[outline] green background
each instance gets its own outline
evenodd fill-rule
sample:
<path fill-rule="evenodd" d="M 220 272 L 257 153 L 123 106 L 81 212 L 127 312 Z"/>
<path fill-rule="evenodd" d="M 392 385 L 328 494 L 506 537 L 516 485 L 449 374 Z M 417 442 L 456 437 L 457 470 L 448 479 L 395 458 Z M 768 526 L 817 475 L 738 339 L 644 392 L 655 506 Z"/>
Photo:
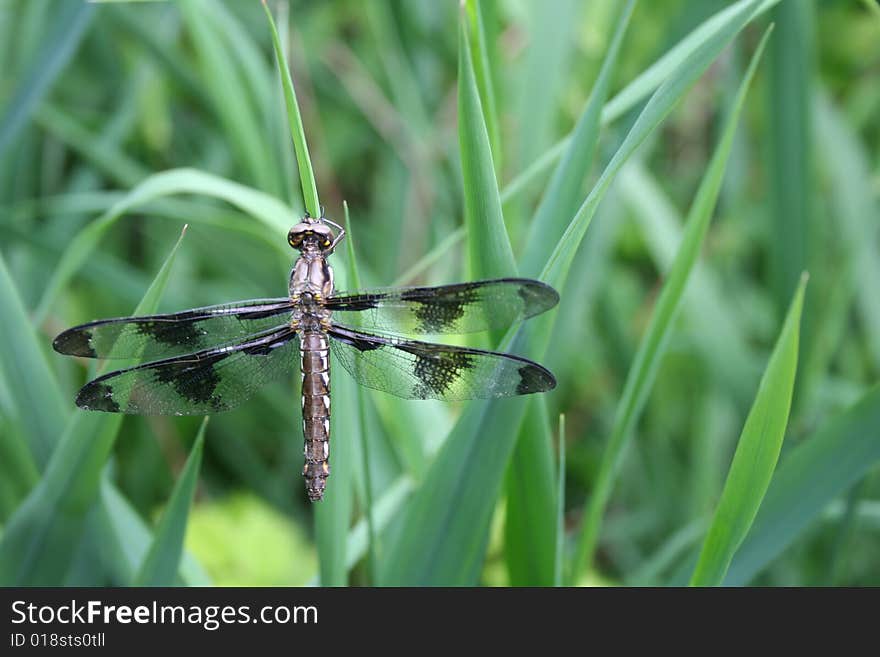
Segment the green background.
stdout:
<path fill-rule="evenodd" d="M 0 6 L 0 570 L 1 584 L 433 585 L 672 584 L 880 585 L 880 172 L 880 7 L 870 0 L 473 1 L 268 2 L 290 70 L 309 154 L 295 152 L 269 25 L 259 0 L 81 3 L 76 0 L 2 0 Z M 437 284 L 516 274 L 543 278 L 561 291 L 559 309 L 511 334 L 465 336 L 456 343 L 503 348 L 540 361 L 556 373 L 558 388 L 539 399 L 453 404 L 401 400 L 359 388 L 336 366 L 329 497 L 315 507 L 304 496 L 297 379 L 269 386 L 240 409 L 211 418 L 198 441 L 201 418 L 117 417 L 77 412 L 72 400 L 96 365 L 53 353 L 50 339 L 71 324 L 157 308 L 160 312 L 285 293 L 293 257 L 284 235 L 304 210 L 300 174 L 312 170 L 326 215 L 341 222 L 347 202 L 352 240 L 333 257 L 339 287 Z M 802 309 L 796 292 L 802 271 L 810 272 Z"/>

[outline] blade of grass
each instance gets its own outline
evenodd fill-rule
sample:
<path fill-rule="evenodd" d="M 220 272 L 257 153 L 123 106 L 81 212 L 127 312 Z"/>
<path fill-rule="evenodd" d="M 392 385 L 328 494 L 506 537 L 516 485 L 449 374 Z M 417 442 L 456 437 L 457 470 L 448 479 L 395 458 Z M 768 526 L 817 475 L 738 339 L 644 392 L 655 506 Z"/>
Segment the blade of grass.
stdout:
<path fill-rule="evenodd" d="M 554 561 L 555 549 L 552 522 L 557 501 L 553 488 L 553 461 L 546 398 L 530 400 L 511 461 L 508 476 L 505 533 L 505 553 L 511 585 L 550 585 L 554 583 Z M 565 157 L 556 169 L 530 227 L 521 264 L 522 271 L 535 276 L 549 256 L 556 238 L 564 232 L 567 222 L 577 209 L 583 183 L 591 165 L 598 139 L 598 122 L 600 110 L 605 101 L 618 54 L 635 1 L 630 0 L 616 17 L 616 29 L 596 82 L 579 121 Z"/>
<path fill-rule="evenodd" d="M 45 466 L 56 444 L 59 431 L 68 418 L 67 407 L 28 317 L 27 312 L 12 280 L 3 257 L 0 252 L 0 304 L 4 308 L 3 319 L 4 336 L 0 343 L 0 374 L 17 410 L 16 422 L 21 428 L 20 439 L 10 433 L 9 440 L 25 440 L 28 453 L 40 470 Z"/>
<path fill-rule="evenodd" d="M 635 5 L 635 0 L 629 0 L 621 9 L 615 20 L 615 30 L 597 78 L 588 99 L 569 140 L 562 159 L 554 171 L 533 219 L 530 224 L 523 254 L 520 260 L 520 268 L 524 275 L 537 276 L 550 255 L 554 243 L 566 228 L 566 224 L 578 209 L 578 203 L 582 196 L 582 188 L 593 161 L 599 134 L 599 119 L 602 108 L 607 98 L 621 45 Z"/>
<path fill-rule="evenodd" d="M 362 387 L 358 386 L 357 408 L 361 451 L 364 495 L 363 502 L 363 510 L 366 520 L 368 540 L 368 570 L 371 583 L 375 583 L 377 575 L 376 564 L 377 555 L 376 535 L 373 517 L 373 488 L 370 461 L 371 450 L 368 441 L 368 432 L 366 422 L 366 407 L 367 399 L 366 394 Z M 343 205 L 345 218 L 348 264 L 348 278 L 352 289 L 361 289 L 362 286 L 358 269 L 348 205 L 344 200 Z"/>
<path fill-rule="evenodd" d="M 304 205 L 307 211 L 314 217 L 320 217 L 322 213 L 317 191 L 315 179 L 301 117 L 292 79 L 272 15 L 265 0 L 261 0 L 271 30 L 274 48 L 286 104 L 290 129 L 295 151 L 302 189 Z"/>
<path fill-rule="evenodd" d="M 497 177 L 502 170 L 500 130 L 490 63 L 489 46 L 487 42 L 483 16 L 483 4 L 474 0 L 466 0 L 465 7 L 469 18 L 471 50 L 474 56 L 475 75 L 481 101 L 481 105 L 485 113 L 484 118 Z"/>
<path fill-rule="evenodd" d="M 779 456 L 787 425 L 798 359 L 799 327 L 807 278 L 804 274 L 798 287 L 779 337 L 759 386 L 754 403 L 747 418 L 711 525 L 702 547 L 700 556 L 690 582 L 691 586 L 709 586 L 722 584 L 733 557 L 745 538 L 755 518 L 768 487 Z"/>
<path fill-rule="evenodd" d="M 719 54 L 747 24 L 753 12 L 760 4 L 760 0 L 754 0 L 740 6 L 719 31 L 700 44 L 689 59 L 657 89 L 639 115 L 620 147 L 616 152 L 566 230 L 544 268 L 541 280 L 553 280 L 568 270 L 583 236 L 586 231 L 599 203 L 619 170 L 654 129 L 669 113 L 688 89 Z"/>
<path fill-rule="evenodd" d="M 101 494 L 102 513 L 105 517 L 109 536 L 105 539 L 106 547 L 116 553 L 114 556 L 121 569 L 118 580 L 121 584 L 131 582 L 153 542 L 150 531 L 136 511 L 117 489 L 113 487 L 105 476 L 102 481 Z M 207 586 L 211 584 L 210 579 L 192 555 L 184 550 L 179 569 L 180 582 L 188 586 Z"/>
<path fill-rule="evenodd" d="M 826 421 L 811 435 L 787 454 L 774 475 L 751 529 L 731 562 L 724 584 L 730 586 L 746 585 L 819 519 L 829 504 L 858 482 L 880 462 L 880 386 L 875 385 L 852 407 Z"/>
<path fill-rule="evenodd" d="M 103 236 L 124 213 L 149 201 L 176 194 L 201 194 L 221 199 L 239 208 L 265 225 L 270 230 L 280 235 L 285 234 L 290 224 L 290 210 L 276 199 L 246 186 L 194 169 L 173 169 L 150 176 L 97 219 L 87 225 L 71 240 L 56 267 L 34 314 L 37 324 L 43 321 L 57 296 L 76 272 L 87 260 Z M 278 241 L 282 248 L 285 243 Z"/>
<path fill-rule="evenodd" d="M 0 157 L 2 157 L 41 100 L 49 90 L 55 80 L 73 56 L 91 21 L 94 8 L 87 3 L 65 3 L 54 15 L 51 26 L 44 32 L 45 36 L 37 54 L 33 56 L 28 70 L 22 75 L 16 88 L 10 95 L 0 121 Z"/>
<path fill-rule="evenodd" d="M 558 424 L 558 459 L 557 490 L 556 537 L 556 552 L 554 574 L 554 586 L 559 587 L 563 585 L 563 569 L 565 550 L 565 493 L 566 471 L 566 448 L 565 415 L 560 413 Z"/>
<path fill-rule="evenodd" d="M 103 468 L 115 440 L 123 417 L 118 414 L 90 413 L 78 410 L 71 416 L 48 462 L 42 478 L 11 518 L 0 540 L 0 582 L 4 585 L 59 585 L 73 557 L 72 547 L 80 540 L 86 518 L 97 497 Z M 176 254 L 183 238 L 183 232 L 141 301 L 134 314 L 153 314 L 167 283 Z"/>
<path fill-rule="evenodd" d="M 591 567 L 605 509 L 611 494 L 614 480 L 625 450 L 631 439 L 633 428 L 640 414 L 655 377 L 673 321 L 681 304 L 685 289 L 695 265 L 721 189 L 725 170 L 741 112 L 750 83 L 770 33 L 768 28 L 753 56 L 749 67 L 741 83 L 718 144 L 692 204 L 684 236 L 661 292 L 647 330 L 628 373 L 608 444 L 605 449 L 579 536 L 569 582 L 577 582 L 585 570 Z"/>
<path fill-rule="evenodd" d="M 509 467 L 507 477 L 504 534 L 504 554 L 511 586 L 553 586 L 556 547 L 555 524 L 556 499 L 555 486 L 557 479 L 554 469 L 551 433 L 547 408 L 542 399 L 529 399 Z"/>
<path fill-rule="evenodd" d="M 190 508 L 194 497 L 202 458 L 205 432 L 209 417 L 205 417 L 200 426 L 193 447 L 171 495 L 168 505 L 156 530 L 153 541 L 133 581 L 133 586 L 170 586 L 174 585 L 183 552 L 183 546 Z"/>
<path fill-rule="evenodd" d="M 459 41 L 459 79 L 458 90 L 459 140 L 464 193 L 465 221 L 468 232 L 468 244 L 470 271 L 475 278 L 498 278 L 515 274 L 516 267 L 502 212 L 492 155 L 469 45 L 467 12 L 461 11 L 460 16 Z"/>
<path fill-rule="evenodd" d="M 803 271 L 809 268 L 809 241 L 812 233 L 810 196 L 812 192 L 810 154 L 810 82 L 814 69 L 811 60 L 812 2 L 783 2 L 773 10 L 773 19 L 779 24 L 779 33 L 770 48 L 767 103 L 769 116 L 768 169 L 770 192 L 770 234 L 768 243 L 770 275 L 777 308 L 784 308 Z M 805 319 L 803 347 L 809 347 L 810 320 Z M 812 294 L 808 294 L 808 308 L 811 304 Z"/>
<path fill-rule="evenodd" d="M 478 575 L 489 526 L 505 470 L 517 437 L 524 410 L 522 400 L 501 400 L 468 404 L 406 508 L 399 532 L 389 541 L 382 568 L 382 584 L 472 585 Z M 655 94 L 646 106 L 619 150 L 573 220 L 543 271 L 542 279 L 559 289 L 563 289 L 571 263 L 589 224 L 617 172 L 636 149 L 661 122 L 694 81 L 747 22 L 759 0 L 738 7 L 738 11 L 722 30 L 708 38 L 698 49 Z M 548 344 L 555 315 L 553 311 L 508 332 L 500 349 L 540 359 Z"/>
<path fill-rule="evenodd" d="M 678 68 L 686 63 L 705 42 L 711 41 L 741 19 L 741 9 L 751 5 L 751 13 L 746 22 L 750 22 L 780 2 L 780 0 L 765 0 L 757 6 L 753 0 L 740 0 L 720 11 L 702 23 L 614 96 L 603 108 L 600 120 L 602 126 L 610 124 L 631 110 L 664 83 Z M 508 184 L 501 192 L 502 199 L 506 205 L 530 187 L 532 181 L 543 174 L 565 153 L 573 135 L 569 134 L 546 150 Z"/>

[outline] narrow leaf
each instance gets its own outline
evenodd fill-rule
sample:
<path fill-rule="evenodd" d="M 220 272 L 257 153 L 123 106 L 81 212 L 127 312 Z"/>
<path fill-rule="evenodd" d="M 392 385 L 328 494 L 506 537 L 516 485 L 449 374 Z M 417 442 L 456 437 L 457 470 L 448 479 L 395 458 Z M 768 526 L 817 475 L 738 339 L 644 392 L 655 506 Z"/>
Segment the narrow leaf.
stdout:
<path fill-rule="evenodd" d="M 97 498 L 102 471 L 116 438 L 122 419 L 122 415 L 95 413 L 79 410 L 72 414 L 60 439 L 47 464 L 43 476 L 11 518 L 0 541 L 0 585 L 60 585 L 74 554 L 72 547 L 77 545 L 81 537 L 86 519 Z M 182 233 L 134 314 L 151 314 L 155 311 L 168 280 L 173 262 L 183 237 Z"/>
<path fill-rule="evenodd" d="M 673 321 L 681 304 L 685 289 L 695 265 L 717 201 L 740 115 L 749 85 L 770 33 L 769 28 L 753 56 L 723 130 L 721 138 L 695 197 L 689 214 L 685 233 L 660 295 L 649 325 L 630 368 L 617 410 L 609 441 L 603 453 L 603 457 L 581 529 L 572 569 L 571 583 L 578 581 L 584 570 L 590 567 L 597 542 L 603 516 L 623 454 L 632 437 L 632 429 L 640 414 L 655 377 Z"/>
<path fill-rule="evenodd" d="M 463 11 L 460 16 L 459 43 L 459 81 L 458 88 L 459 140 L 464 191 L 465 211 L 465 222 L 468 232 L 469 258 L 471 273 L 475 278 L 497 278 L 512 275 L 517 271 L 510 243 L 504 222 L 491 150 L 475 76 L 468 37 L 468 15 Z"/>
<path fill-rule="evenodd" d="M 733 557 L 749 531 L 769 485 L 779 456 L 788 419 L 798 357 L 799 327 L 807 276 L 803 275 L 797 289 L 778 340 L 761 381 L 754 403 L 745 422 L 720 500 L 690 583 L 694 586 L 721 585 Z"/>
<path fill-rule="evenodd" d="M 271 29 L 276 58 L 283 88 L 291 134 L 293 141 L 300 177 L 305 208 L 314 217 L 321 217 L 321 211 L 313 169 L 292 79 L 272 15 L 265 0 L 262 0 L 265 13 Z"/>
<path fill-rule="evenodd" d="M 383 583 L 405 585 L 465 585 L 474 583 L 482 565 L 490 521 L 524 413 L 523 400 L 503 399 L 489 402 L 471 402 L 466 407 L 406 508 L 399 532 L 389 541 L 383 564 Z M 725 28 L 709 38 L 692 58 L 687 60 L 646 106 L 630 133 L 568 229 L 544 270 L 543 279 L 559 289 L 563 288 L 573 259 L 588 225 L 617 172 L 638 146 L 660 123 L 693 82 L 746 23 L 757 0 L 739 6 L 733 20 L 726 23 Z M 500 349 L 540 359 L 549 343 L 555 312 L 550 312 L 510 331 L 500 345 Z"/>
<path fill-rule="evenodd" d="M 208 421 L 206 416 L 198 431 L 194 445 L 172 493 L 168 505 L 156 530 L 152 544 L 133 582 L 134 586 L 170 586 L 174 585 L 182 555 L 186 529 L 190 509 L 194 496 L 202 459 L 205 432 Z"/>
<path fill-rule="evenodd" d="M 558 587 L 563 585 L 563 570 L 565 547 L 565 494 L 566 472 L 566 449 L 565 416 L 560 414 L 558 425 L 558 470 L 557 477 L 556 554 L 554 574 L 554 585 Z"/>
<path fill-rule="evenodd" d="M 617 17 L 615 30 L 597 78 L 581 115 L 568 142 L 562 159 L 556 168 L 530 225 L 520 268 L 525 275 L 536 276 L 550 255 L 553 245 L 565 230 L 567 223 L 577 210 L 585 179 L 590 170 L 598 141 L 601 110 L 607 98 L 623 38 L 635 5 L 635 0 L 628 0 Z"/>
<path fill-rule="evenodd" d="M 67 408 L 45 355 L 38 342 L 25 308 L 7 268 L 2 253 L 0 253 L 0 304 L 3 308 L 3 338 L 0 342 L 0 375 L 17 411 L 16 423 L 21 427 L 20 435 L 27 443 L 27 448 L 35 464 L 41 469 L 45 466 L 68 416 Z M 16 436 L 10 435 L 8 440 L 17 440 Z"/>
<path fill-rule="evenodd" d="M 150 176 L 99 217 L 87 225 L 70 241 L 47 284 L 35 314 L 38 323 L 44 319 L 57 296 L 75 273 L 85 263 L 104 235 L 122 215 L 133 208 L 161 197 L 185 193 L 206 195 L 224 200 L 238 207 L 280 235 L 285 234 L 290 224 L 290 210 L 276 199 L 252 188 L 194 169 L 173 169 Z"/>

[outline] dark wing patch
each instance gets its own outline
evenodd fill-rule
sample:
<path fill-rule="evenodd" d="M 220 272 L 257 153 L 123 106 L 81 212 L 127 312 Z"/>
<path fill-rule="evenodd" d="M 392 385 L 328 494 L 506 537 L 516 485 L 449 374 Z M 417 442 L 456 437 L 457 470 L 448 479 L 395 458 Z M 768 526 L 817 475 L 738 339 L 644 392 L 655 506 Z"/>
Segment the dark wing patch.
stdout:
<path fill-rule="evenodd" d="M 99 320 L 68 329 L 56 337 L 53 343 L 54 350 L 64 354 L 96 358 L 162 358 L 182 355 L 209 348 L 235 344 L 252 335 L 285 325 L 292 308 L 292 301 L 288 298 L 259 299 L 193 309 L 173 314 Z"/>
<path fill-rule="evenodd" d="M 544 312 L 557 304 L 560 297 L 552 287 L 535 280 L 510 278 L 466 283 L 435 287 L 392 288 L 337 295 L 326 301 L 326 307 L 334 312 L 340 320 L 366 330 L 403 334 L 459 334 L 494 329 L 502 329 L 522 320 Z"/>
<path fill-rule="evenodd" d="M 200 351 L 189 355 L 145 364 L 106 374 L 85 385 L 77 395 L 76 403 L 79 407 L 89 410 L 154 415 L 200 415 L 232 409 L 251 397 L 255 391 L 266 384 L 291 374 L 298 363 L 298 345 L 293 329 L 286 327 L 259 336 L 234 346 Z"/>
<path fill-rule="evenodd" d="M 345 369 L 362 385 L 408 399 L 438 399 L 448 401 L 512 396 L 552 390 L 556 384 L 554 376 L 541 365 L 517 356 L 474 349 L 406 340 L 388 336 L 371 335 L 334 323 L 329 332 L 331 349 Z"/>

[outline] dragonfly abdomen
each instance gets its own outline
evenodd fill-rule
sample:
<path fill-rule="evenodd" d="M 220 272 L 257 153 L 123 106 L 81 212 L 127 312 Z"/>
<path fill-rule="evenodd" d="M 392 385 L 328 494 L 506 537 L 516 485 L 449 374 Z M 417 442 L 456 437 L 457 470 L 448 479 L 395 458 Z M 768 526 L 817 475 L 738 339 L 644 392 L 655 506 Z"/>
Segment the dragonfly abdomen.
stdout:
<path fill-rule="evenodd" d="M 305 333 L 301 338 L 302 407 L 305 463 L 303 469 L 303 475 L 310 500 L 317 501 L 322 499 L 329 471 L 330 395 L 330 373 L 328 344 L 326 335 L 322 333 Z"/>

